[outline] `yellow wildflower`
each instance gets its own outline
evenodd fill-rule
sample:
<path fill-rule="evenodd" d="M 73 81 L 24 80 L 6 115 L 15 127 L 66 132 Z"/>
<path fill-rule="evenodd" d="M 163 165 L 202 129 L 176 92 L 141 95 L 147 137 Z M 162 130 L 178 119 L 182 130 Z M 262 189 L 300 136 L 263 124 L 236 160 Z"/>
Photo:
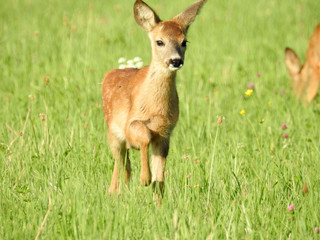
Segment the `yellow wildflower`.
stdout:
<path fill-rule="evenodd" d="M 193 187 L 197 189 L 198 187 L 199 189 L 199 184 L 198 184 Z"/>
<path fill-rule="evenodd" d="M 253 92 L 253 89 L 249 89 L 244 93 L 248 96 L 251 96 Z"/>
<path fill-rule="evenodd" d="M 245 114 L 245 110 L 243 109 L 239 112 L 241 115 Z"/>

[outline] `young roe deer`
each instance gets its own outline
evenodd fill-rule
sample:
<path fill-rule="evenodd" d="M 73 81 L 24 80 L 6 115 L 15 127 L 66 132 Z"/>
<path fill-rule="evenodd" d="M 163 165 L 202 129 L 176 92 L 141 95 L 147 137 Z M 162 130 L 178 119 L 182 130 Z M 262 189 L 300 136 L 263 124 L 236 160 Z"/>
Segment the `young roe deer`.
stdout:
<path fill-rule="evenodd" d="M 302 99 L 308 103 L 312 101 L 317 94 L 320 84 L 320 24 L 318 24 L 313 34 L 310 39 L 309 46 L 306 55 L 306 60 L 304 65 L 302 67 L 298 57 L 292 49 L 288 48 L 285 49 L 285 63 L 292 80 L 292 85 L 297 98 L 297 99 L 304 98 Z"/>
<path fill-rule="evenodd" d="M 178 120 L 179 112 L 179 104 L 176 86 L 176 71 L 183 66 L 187 42 L 186 36 L 189 26 L 194 20 L 205 0 L 198 1 L 177 16 L 168 21 L 161 21 L 155 12 L 143 1 L 137 0 L 134 5 L 134 16 L 138 25 L 147 32 L 151 42 L 152 56 L 150 65 L 140 69 L 130 68 L 121 70 L 117 69 L 111 70 L 106 74 L 102 84 L 102 95 L 104 115 L 108 126 L 108 139 L 115 162 L 109 193 L 115 193 L 119 187 L 119 174 L 124 171 L 125 184 L 129 182 L 131 171 L 130 161 L 128 152 L 129 148 L 139 149 L 141 154 L 141 167 L 140 180 L 141 184 L 147 186 L 152 182 L 154 192 L 159 192 L 162 196 L 164 184 L 164 167 L 169 148 L 170 136 Z M 150 173 L 148 154 L 149 145 L 151 145 L 152 153 L 152 166 Z"/>

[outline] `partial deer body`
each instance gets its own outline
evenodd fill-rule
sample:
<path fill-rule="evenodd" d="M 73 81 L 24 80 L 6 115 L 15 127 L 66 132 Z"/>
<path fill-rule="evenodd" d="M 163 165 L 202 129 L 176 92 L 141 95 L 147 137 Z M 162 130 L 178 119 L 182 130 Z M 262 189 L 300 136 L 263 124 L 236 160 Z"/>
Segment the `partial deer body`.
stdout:
<path fill-rule="evenodd" d="M 298 57 L 294 51 L 290 48 L 286 48 L 285 53 L 285 63 L 292 80 L 292 85 L 297 98 L 299 99 L 303 98 L 304 102 L 310 103 L 314 98 L 317 95 L 320 84 L 320 23 L 315 29 L 313 34 L 310 39 L 309 46 L 306 55 L 306 60 L 304 65 L 302 67 Z"/>
<path fill-rule="evenodd" d="M 151 42 L 152 52 L 152 59 L 150 65 L 139 70 L 132 68 L 120 70 L 113 70 L 107 73 L 103 81 L 102 88 L 103 110 L 108 126 L 108 139 L 115 162 L 109 193 L 113 193 L 119 189 L 119 174 L 123 171 L 126 185 L 130 178 L 131 170 L 128 148 L 140 149 L 141 155 L 141 164 L 140 183 L 148 186 L 152 180 L 154 190 L 159 190 L 161 195 L 163 194 L 164 178 L 164 168 L 169 149 L 170 136 L 178 120 L 179 114 L 179 102 L 176 87 L 176 71 L 183 66 L 187 40 L 186 36 L 188 28 L 195 18 L 205 0 L 200 1 L 192 5 L 170 21 L 162 21 L 148 5 L 141 0 L 137 0 L 134 5 L 134 17 L 139 26 L 147 32 Z M 151 145 L 152 155 L 152 166 L 150 172 L 149 161 L 149 145 Z"/>

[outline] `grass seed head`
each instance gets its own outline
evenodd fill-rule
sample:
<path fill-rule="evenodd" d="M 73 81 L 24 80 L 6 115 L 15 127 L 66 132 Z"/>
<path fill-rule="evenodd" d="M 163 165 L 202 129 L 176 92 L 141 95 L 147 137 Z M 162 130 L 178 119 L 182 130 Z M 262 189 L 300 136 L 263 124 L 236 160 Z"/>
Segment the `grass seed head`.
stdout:
<path fill-rule="evenodd" d="M 302 188 L 303 194 L 307 194 L 308 192 L 308 185 L 307 184 L 303 184 Z"/>
<path fill-rule="evenodd" d="M 32 101 L 36 98 L 31 94 L 28 96 L 31 101 Z"/>
<path fill-rule="evenodd" d="M 39 115 L 41 121 L 45 121 L 46 119 L 46 115 L 41 113 Z"/>
<path fill-rule="evenodd" d="M 43 79 L 46 85 L 47 84 L 48 85 L 50 81 L 49 77 L 48 76 L 44 76 Z"/>
<path fill-rule="evenodd" d="M 218 125 L 220 126 L 224 119 L 224 117 L 223 116 L 219 116 L 217 122 Z"/>

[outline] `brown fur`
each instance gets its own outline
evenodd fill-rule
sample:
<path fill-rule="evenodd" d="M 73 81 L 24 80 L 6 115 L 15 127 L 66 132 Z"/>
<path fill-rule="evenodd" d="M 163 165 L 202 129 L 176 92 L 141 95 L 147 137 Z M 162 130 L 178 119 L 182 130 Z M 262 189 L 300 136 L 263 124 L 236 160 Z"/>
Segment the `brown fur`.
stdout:
<path fill-rule="evenodd" d="M 302 67 L 298 57 L 294 51 L 290 48 L 286 48 L 285 53 L 285 62 L 289 73 L 292 79 L 292 85 L 295 93 L 298 99 L 303 98 L 304 102 L 310 103 L 315 97 L 317 95 L 320 84 L 320 23 L 315 29 L 313 34 L 310 39 L 309 46 L 306 55 L 306 62 Z"/>
<path fill-rule="evenodd" d="M 111 150 L 115 159 L 115 164 L 109 192 L 113 193 L 119 189 L 119 171 L 123 168 L 125 175 L 125 183 L 129 182 L 131 171 L 130 160 L 128 156 L 128 149 L 133 148 L 141 150 L 141 164 L 140 183 L 148 186 L 152 181 L 155 192 L 157 183 L 162 196 L 164 181 L 164 168 L 169 149 L 170 136 L 178 120 L 179 114 L 179 102 L 176 87 L 176 71 L 183 65 L 187 29 L 194 19 L 205 0 L 200 1 L 194 4 L 170 21 L 162 21 L 149 6 L 140 0 L 136 0 L 134 7 L 135 19 L 139 26 L 148 32 L 152 48 L 152 57 L 151 64 L 139 70 L 135 69 L 113 70 L 107 73 L 103 81 L 102 88 L 103 110 L 108 126 L 108 138 Z M 150 172 L 148 152 L 150 144 L 152 151 L 152 168 Z M 159 41 L 163 42 L 162 46 Z"/>

